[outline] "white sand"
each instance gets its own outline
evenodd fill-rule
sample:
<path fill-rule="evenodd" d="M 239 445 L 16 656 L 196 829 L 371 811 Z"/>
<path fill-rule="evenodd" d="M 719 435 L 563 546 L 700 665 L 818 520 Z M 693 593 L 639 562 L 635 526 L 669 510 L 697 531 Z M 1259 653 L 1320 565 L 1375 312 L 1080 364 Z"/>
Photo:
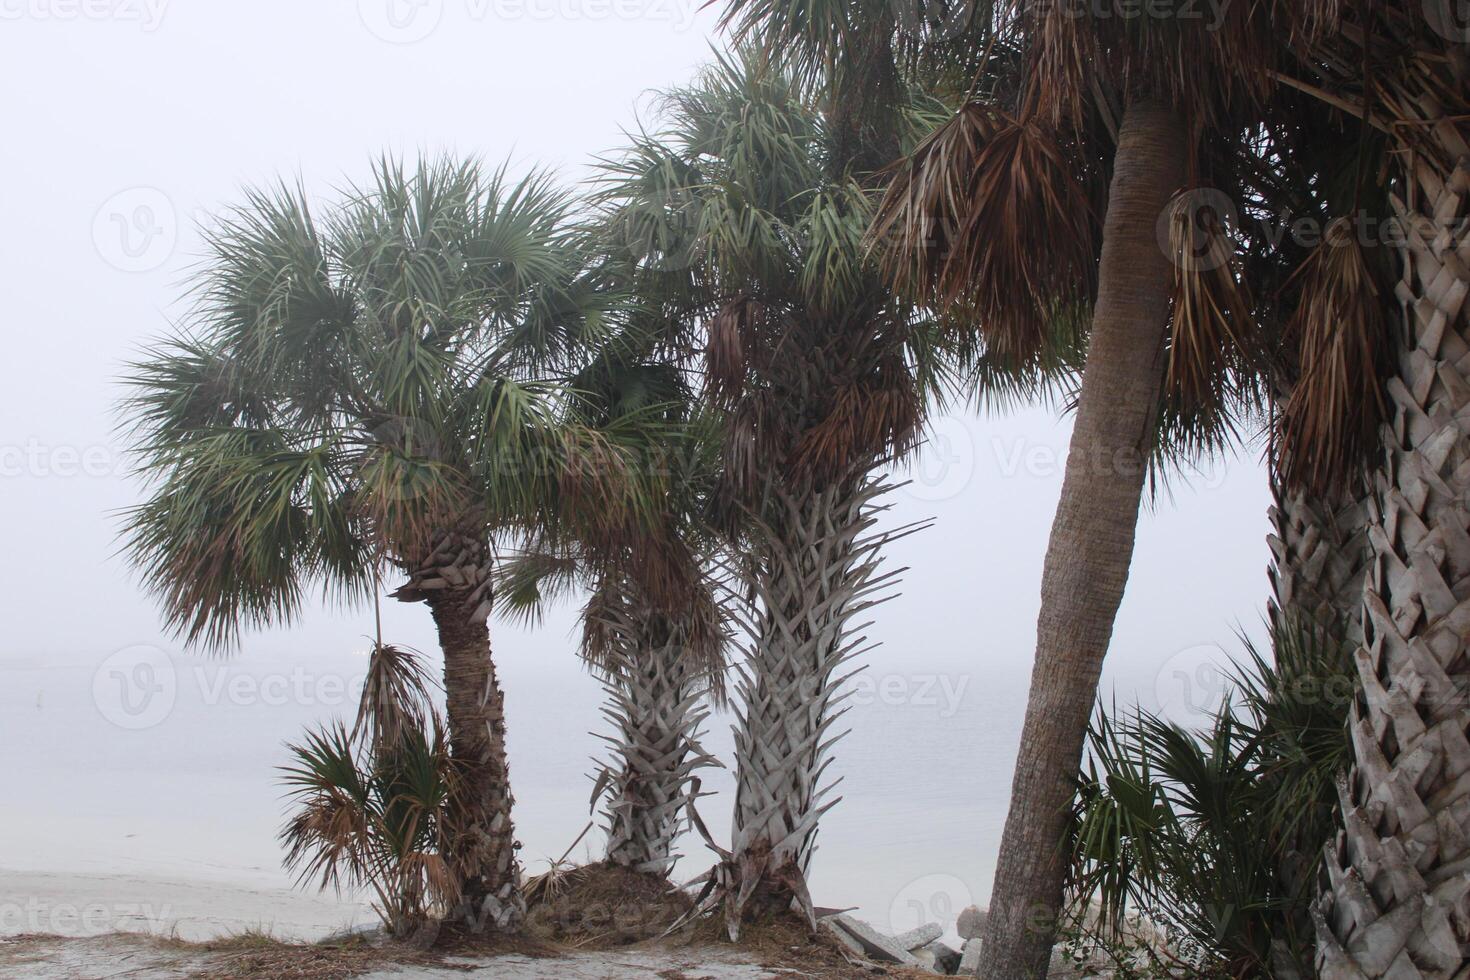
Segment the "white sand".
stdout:
<path fill-rule="evenodd" d="M 742 960 L 737 952 L 718 949 L 577 952 L 555 959 L 535 959 L 509 955 L 492 959 L 449 959 L 445 968 L 399 967 L 365 974 L 362 980 L 397 980 L 402 977 L 428 980 L 634 980 L 660 976 L 696 976 L 701 980 L 773 980 L 794 975 L 788 971 L 774 972 Z M 210 954 L 151 943 L 141 938 L 115 935 L 69 940 L 0 940 L 0 977 L 33 980 L 104 980 L 126 977 L 130 980 L 181 980 L 207 972 L 214 959 Z"/>
<path fill-rule="evenodd" d="M 313 941 L 347 928 L 378 922 L 367 906 L 301 891 L 202 879 L 184 880 L 133 874 L 99 874 L 0 871 L 0 936 L 35 934 L 81 937 L 123 932 L 171 936 L 195 942 L 259 929 L 284 940 Z"/>

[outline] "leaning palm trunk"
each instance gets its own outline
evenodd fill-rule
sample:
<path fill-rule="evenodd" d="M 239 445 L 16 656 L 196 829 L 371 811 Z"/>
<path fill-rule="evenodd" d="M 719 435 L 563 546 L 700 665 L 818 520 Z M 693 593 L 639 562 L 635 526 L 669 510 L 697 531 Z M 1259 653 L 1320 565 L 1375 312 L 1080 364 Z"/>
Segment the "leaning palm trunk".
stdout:
<path fill-rule="evenodd" d="M 1363 644 L 1356 653 L 1361 690 L 1350 720 L 1355 764 L 1340 788 L 1342 824 L 1325 857 L 1326 875 L 1317 913 L 1319 970 L 1325 980 L 1462 978 L 1470 974 L 1470 660 L 1470 305 L 1470 150 L 1462 129 L 1435 104 L 1422 101 L 1403 114 L 1435 152 L 1407 157 L 1406 200 L 1397 200 L 1404 270 L 1398 293 L 1405 315 L 1396 375 L 1388 383 L 1394 418 L 1385 428 L 1382 462 L 1374 475 L 1376 513 L 1371 527 L 1372 565 L 1366 590 Z"/>
<path fill-rule="evenodd" d="M 504 703 L 491 654 L 487 623 L 491 607 L 491 556 L 484 539 L 472 534 L 450 533 L 439 536 L 428 557 L 412 571 L 409 583 L 394 594 L 403 601 L 426 601 L 435 621 L 444 658 L 444 673 L 451 752 L 458 776 L 453 830 L 450 836 L 453 866 L 462 879 L 462 905 L 455 917 L 475 927 L 515 932 L 523 922 L 525 913 L 511 812 L 513 804 L 506 753 Z"/>
<path fill-rule="evenodd" d="M 869 505 L 885 489 L 881 483 L 852 478 L 827 489 L 795 492 L 773 481 L 767 488 L 768 512 L 755 529 L 751 563 L 740 574 L 759 602 L 753 619 L 744 624 L 750 638 L 748 657 L 738 671 L 737 689 L 741 703 L 735 739 L 737 781 L 731 850 L 711 875 L 709 887 L 723 899 L 728 933 L 736 940 L 743 917 L 799 908 L 816 925 L 806 878 L 815 847 L 819 818 L 839 801 L 830 797 L 836 783 L 823 781 L 831 747 L 842 736 L 831 729 L 840 716 L 842 666 L 864 651 L 867 640 L 852 623 L 853 618 L 884 599 L 883 591 L 900 571 L 878 574 L 880 548 L 894 535 L 872 531 L 878 509 Z"/>
<path fill-rule="evenodd" d="M 614 634 L 615 659 L 603 669 L 608 701 L 602 712 L 613 723 L 614 736 L 603 736 L 612 748 L 613 758 L 602 767 L 593 796 L 594 803 L 602 798 L 607 839 L 606 862 L 640 872 L 668 877 L 678 859 L 674 844 L 689 822 L 689 809 L 698 795 L 697 774 L 701 768 L 721 765 L 701 747 L 702 726 L 709 713 L 706 706 L 711 687 L 708 672 L 692 662 L 678 629 L 663 615 L 644 608 L 623 606 L 616 615 L 618 621 L 607 624 Z"/>
<path fill-rule="evenodd" d="M 1043 572 L 1036 661 L 983 946 L 980 975 L 990 980 L 1046 978 L 1062 899 L 1064 838 L 1089 719 L 1131 560 L 1165 365 L 1164 350 L 1173 277 L 1169 260 L 1156 238 L 1156 226 L 1174 192 L 1183 185 L 1188 148 L 1184 124 L 1170 106 L 1147 100 L 1129 105 L 1121 126 L 1104 232 L 1096 305 L 1065 478 Z"/>

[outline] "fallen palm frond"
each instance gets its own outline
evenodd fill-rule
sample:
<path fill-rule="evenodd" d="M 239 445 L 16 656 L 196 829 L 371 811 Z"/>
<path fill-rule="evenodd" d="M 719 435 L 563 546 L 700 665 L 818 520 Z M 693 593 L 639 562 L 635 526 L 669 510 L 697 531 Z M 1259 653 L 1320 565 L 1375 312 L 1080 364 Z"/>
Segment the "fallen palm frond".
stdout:
<path fill-rule="evenodd" d="M 1032 117 L 1017 117 L 994 106 L 971 102 L 921 144 L 900 167 L 879 206 L 871 233 L 871 242 L 882 252 L 885 270 L 896 289 L 948 307 L 961 306 L 973 311 L 990 351 L 1022 361 L 1045 344 L 1048 324 L 1061 309 L 1090 297 L 1095 263 L 1096 229 L 1087 194 L 1078 177 L 1079 167 L 1059 142 Z"/>
<path fill-rule="evenodd" d="M 1323 490 L 1340 485 L 1379 443 L 1378 432 L 1388 412 L 1383 383 L 1392 366 L 1395 327 L 1389 317 L 1358 228 L 1350 219 L 1338 219 L 1328 226 L 1321 242 L 1295 275 L 1301 279 L 1299 306 L 1288 326 L 1288 339 L 1296 344 L 1301 373 L 1279 422 L 1280 452 L 1285 476 L 1292 485 Z"/>

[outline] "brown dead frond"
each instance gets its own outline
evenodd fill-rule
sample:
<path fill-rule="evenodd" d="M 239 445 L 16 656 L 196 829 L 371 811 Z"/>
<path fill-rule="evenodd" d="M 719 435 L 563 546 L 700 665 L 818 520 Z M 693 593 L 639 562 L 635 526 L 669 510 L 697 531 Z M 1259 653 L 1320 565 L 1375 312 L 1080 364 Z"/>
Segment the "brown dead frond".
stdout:
<path fill-rule="evenodd" d="M 1078 165 L 1048 130 L 1031 117 L 1018 118 L 994 106 L 971 102 L 925 141 L 904 161 L 880 204 L 870 237 L 882 253 L 885 271 L 896 289 L 946 307 L 965 306 L 974 310 L 987 345 L 995 354 L 1024 360 L 1043 346 L 1049 321 L 1058 308 L 1090 296 L 1095 262 L 1095 223 Z"/>
<path fill-rule="evenodd" d="M 1322 241 L 1293 276 L 1300 279 L 1299 303 L 1287 327 L 1288 342 L 1295 344 L 1300 373 L 1279 423 L 1280 451 L 1286 478 L 1295 486 L 1324 490 L 1345 480 L 1378 443 L 1378 431 L 1388 412 L 1382 384 L 1392 364 L 1394 329 L 1370 261 L 1353 220 L 1341 218 L 1329 225 Z"/>
<path fill-rule="evenodd" d="M 430 679 L 421 662 L 419 653 L 411 649 L 387 644 L 376 644 L 371 654 L 352 735 L 353 740 L 365 731 L 372 745 L 393 745 L 408 730 L 426 728 L 426 709 L 430 703 L 429 692 Z"/>
<path fill-rule="evenodd" d="M 1238 381 L 1258 359 L 1250 293 L 1239 272 L 1228 214 L 1219 213 L 1229 202 L 1215 200 L 1218 192 L 1194 188 L 1180 192 L 1169 205 L 1164 238 L 1175 275 L 1164 395 L 1172 415 L 1193 421 L 1205 439 L 1223 425 Z"/>
<path fill-rule="evenodd" d="M 743 386 L 747 371 L 746 349 L 748 325 L 753 318 L 759 315 L 759 304 L 747 297 L 737 297 L 723 305 L 710 322 L 706 352 L 706 384 L 711 394 L 719 401 L 726 403 L 738 395 Z"/>

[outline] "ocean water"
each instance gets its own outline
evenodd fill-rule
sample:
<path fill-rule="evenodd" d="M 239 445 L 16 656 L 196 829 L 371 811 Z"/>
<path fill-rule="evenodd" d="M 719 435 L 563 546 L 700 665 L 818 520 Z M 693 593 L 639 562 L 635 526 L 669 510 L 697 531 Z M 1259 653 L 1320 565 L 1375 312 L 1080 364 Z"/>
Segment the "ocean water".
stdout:
<path fill-rule="evenodd" d="M 0 797 L 0 876 L 0 903 L 21 901 L 31 875 L 48 875 L 48 894 L 65 896 L 64 877 L 112 875 L 216 885 L 224 903 L 243 890 L 276 895 L 293 886 L 275 837 L 284 815 L 276 768 L 287 760 L 285 743 L 309 725 L 349 714 L 366 657 L 358 652 L 303 658 L 242 657 L 220 662 L 142 646 L 97 657 L 5 658 L 0 693 L 0 737 L 9 792 Z M 1001 684 L 980 684 L 964 673 L 922 670 L 911 665 L 904 673 L 854 683 L 832 774 L 843 800 L 824 818 L 811 878 L 818 905 L 858 908 L 871 922 L 897 931 L 927 920 L 951 920 L 962 907 L 987 897 L 1024 700 Z M 565 671 L 527 670 L 512 657 L 504 657 L 515 815 L 524 864 L 532 873 L 565 852 L 587 824 L 600 688 L 569 661 Z M 730 772 L 706 771 L 701 813 L 718 842 L 727 841 L 733 788 Z M 688 879 L 708 868 L 712 855 L 695 834 L 683 839 L 677 876 Z M 707 747 L 729 759 L 731 715 L 712 717 Z M 365 919 L 357 897 L 326 894 L 327 903 L 340 903 L 343 923 Z M 596 830 L 572 850 L 574 860 L 596 859 L 601 841 Z M 286 907 L 270 925 L 284 932 L 312 931 Z M 87 886 L 79 884 L 75 904 L 91 901 Z"/>

